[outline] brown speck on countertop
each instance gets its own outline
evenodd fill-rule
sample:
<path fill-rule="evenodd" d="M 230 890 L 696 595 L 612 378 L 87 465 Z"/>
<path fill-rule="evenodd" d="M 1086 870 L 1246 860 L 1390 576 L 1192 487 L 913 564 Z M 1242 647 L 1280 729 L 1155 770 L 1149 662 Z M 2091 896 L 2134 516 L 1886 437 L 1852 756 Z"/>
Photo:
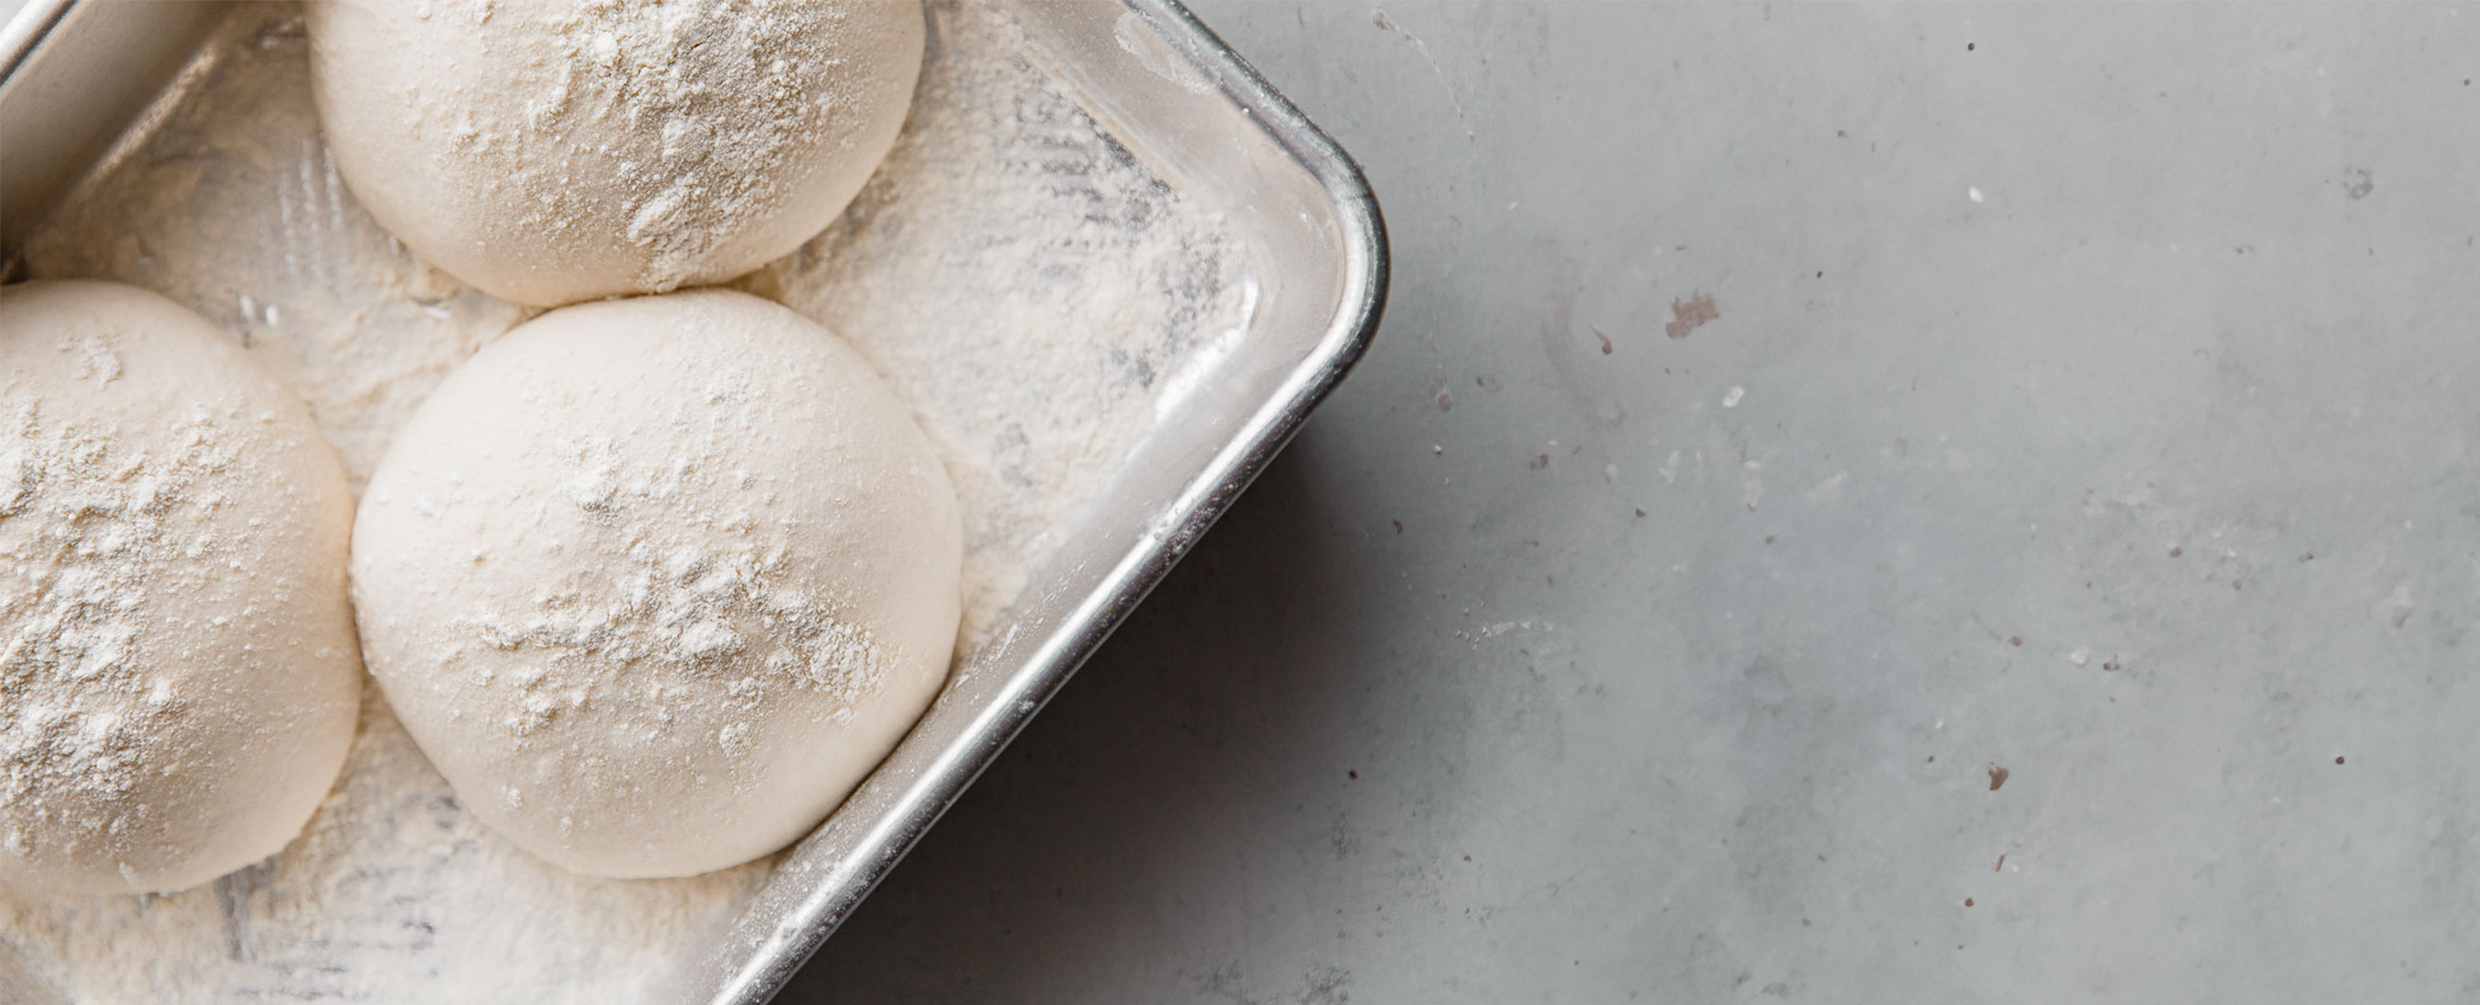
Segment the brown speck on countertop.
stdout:
<path fill-rule="evenodd" d="M 2238 579 L 2231 580 L 2231 587 L 2234 591 L 2242 589 L 2242 581 Z"/>
<path fill-rule="evenodd" d="M 2341 765 L 2345 764 L 2345 758 L 2342 756 L 2337 756 L 2334 761 L 2335 765 Z"/>
<path fill-rule="evenodd" d="M 2006 855 L 2002 853 L 1998 858 L 1995 865 L 1993 865 L 1993 872 L 2002 871 Z"/>
<path fill-rule="evenodd" d="M 2107 672 L 2114 672 L 2120 669 L 2120 665 L 2114 656 L 2111 660 L 2105 661 L 2102 668 Z"/>
<path fill-rule="evenodd" d="M 1437 408 L 1442 412 L 1451 410 L 1453 403 L 1452 395 L 1442 382 L 1435 395 L 1434 402 Z"/>
<path fill-rule="evenodd" d="M 1968 908 L 1975 906 L 1975 902 L 1973 898 L 1966 897 L 1964 901 L 1964 906 Z"/>
<path fill-rule="evenodd" d="M 1599 341 L 1601 353 L 1605 355 L 1611 355 L 1614 351 L 1614 346 L 1610 337 L 1596 326 L 1589 326 L 1591 331 Z"/>
<path fill-rule="evenodd" d="M 1636 517 L 1641 518 L 1647 516 L 1647 512 L 1641 508 L 1637 508 L 1633 511 Z"/>
<path fill-rule="evenodd" d="M 1720 317 L 1717 305 L 1713 297 L 1701 291 L 1694 291 L 1686 300 L 1674 298 L 1671 305 L 1673 319 L 1665 325 L 1665 332 L 1672 340 L 1685 338 L 1696 328 Z"/>
<path fill-rule="evenodd" d="M 2010 636 L 2007 640 L 2008 645 L 2016 647 L 2020 647 L 2023 643 L 2021 636 Z"/>
<path fill-rule="evenodd" d="M 1550 455 L 1547 453 L 1539 453 L 1535 459 L 1528 464 L 1529 469 L 1534 470 L 1541 470 L 1546 468 L 1550 462 Z"/>
<path fill-rule="evenodd" d="M 1357 770 L 1349 770 L 1348 775 L 1349 779 L 1353 780 L 1357 780 L 1359 776 Z"/>
<path fill-rule="evenodd" d="M 2180 546 L 2174 545 L 2169 549 L 2169 556 L 2175 558 L 2180 557 L 2184 551 Z"/>
<path fill-rule="evenodd" d="M 1404 529 L 1403 523 L 1399 520 L 1391 520 L 1395 534 L 1401 534 Z"/>
<path fill-rule="evenodd" d="M 2002 766 L 1991 764 L 1987 770 L 1990 791 L 1997 791 L 2003 786 L 2010 776 L 2010 770 Z"/>

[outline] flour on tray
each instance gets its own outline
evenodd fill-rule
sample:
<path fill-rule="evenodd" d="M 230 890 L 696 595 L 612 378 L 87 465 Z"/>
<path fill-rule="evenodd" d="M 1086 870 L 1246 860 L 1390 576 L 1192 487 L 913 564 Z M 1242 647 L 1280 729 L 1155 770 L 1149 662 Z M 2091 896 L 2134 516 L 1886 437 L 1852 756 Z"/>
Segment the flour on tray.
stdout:
<path fill-rule="evenodd" d="M 1027 58 L 1027 40 L 1001 11 L 933 4 L 928 60 L 904 135 L 865 191 L 828 233 L 738 284 L 792 306 L 850 339 L 886 375 L 942 451 L 965 511 L 967 605 L 959 662 L 968 661 L 1067 526 L 1155 426 L 1164 380 L 1242 320 L 1240 243 L 1100 131 L 1067 90 Z M 683 880 L 621 881 L 577 876 L 534 859 L 481 828 L 421 756 L 372 687 L 366 689 L 360 731 L 343 776 L 303 835 L 271 860 L 177 895 L 47 900 L 0 888 L 0 983 L 17 971 L 75 1003 L 155 1003 L 173 988 L 186 1000 L 298 999 L 355 1002 L 626 1002 L 727 928 L 777 859 Z M 358 492 L 404 419 L 452 367 L 533 312 L 478 294 L 413 258 L 352 202 L 319 138 L 307 85 L 307 49 L 294 5 L 262 2 L 241 6 L 144 122 L 29 241 L 23 263 L 31 276 L 117 279 L 163 293 L 218 323 L 303 394 Z"/>

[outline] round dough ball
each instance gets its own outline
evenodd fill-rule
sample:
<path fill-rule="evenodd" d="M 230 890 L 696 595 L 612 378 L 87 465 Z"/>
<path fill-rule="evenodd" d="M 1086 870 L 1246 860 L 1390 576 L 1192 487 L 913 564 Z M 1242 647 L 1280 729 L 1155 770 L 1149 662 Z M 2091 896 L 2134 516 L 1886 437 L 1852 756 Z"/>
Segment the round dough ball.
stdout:
<path fill-rule="evenodd" d="M 944 684 L 960 613 L 961 522 L 951 485 L 925 434 L 861 356 L 823 328 L 776 304 L 739 292 L 698 291 L 565 307 L 516 328 L 450 375 L 402 430 L 365 491 L 354 541 L 353 580 L 367 662 L 406 729 L 479 818 L 518 845 L 574 871 L 621 877 L 682 876 L 729 866 L 777 850 L 815 827 L 895 745 Z"/>
<path fill-rule="evenodd" d="M 0 880 L 39 891 L 125 894 L 188 888 L 278 852 L 304 825 L 337 778 L 355 729 L 361 676 L 345 577 L 352 506 L 343 472 L 297 396 L 202 318 L 146 290 L 102 282 L 39 282 L 0 289 Z"/>
<path fill-rule="evenodd" d="M 428 261 L 485 292 L 522 304 L 547 306 L 726 281 L 796 248 L 835 220 L 891 147 L 911 100 L 925 48 L 923 13 L 915 0 L 537 0 L 322 0 L 308 6 L 313 92 L 330 149 L 345 182 L 380 223 Z"/>

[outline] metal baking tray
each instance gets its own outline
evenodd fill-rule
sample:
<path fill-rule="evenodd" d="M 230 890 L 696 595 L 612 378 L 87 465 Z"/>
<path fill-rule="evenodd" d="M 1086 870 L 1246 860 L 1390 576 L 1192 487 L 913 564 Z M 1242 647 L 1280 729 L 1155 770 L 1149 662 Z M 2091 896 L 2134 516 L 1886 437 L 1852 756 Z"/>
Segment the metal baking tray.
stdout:
<path fill-rule="evenodd" d="M 1108 136 L 1189 197 L 1215 209 L 1260 267 L 1242 338 L 1117 467 L 1115 479 L 1080 512 L 997 625 L 1012 641 L 983 647 L 958 665 L 948 691 L 872 776 L 810 836 L 781 857 L 730 925 L 705 945 L 682 947 L 677 968 L 647 1000 L 749 1005 L 768 1001 L 1255 478 L 1365 351 L 1377 327 L 1389 274 L 1383 223 L 1368 184 L 1348 156 L 1185 9 L 1170 0 L 1017 3 L 1011 12 L 1052 72 Z M 33 0 L 0 34 L 0 260 L 14 267 L 18 242 L 140 119 L 214 27 L 227 5 L 145 0 Z"/>

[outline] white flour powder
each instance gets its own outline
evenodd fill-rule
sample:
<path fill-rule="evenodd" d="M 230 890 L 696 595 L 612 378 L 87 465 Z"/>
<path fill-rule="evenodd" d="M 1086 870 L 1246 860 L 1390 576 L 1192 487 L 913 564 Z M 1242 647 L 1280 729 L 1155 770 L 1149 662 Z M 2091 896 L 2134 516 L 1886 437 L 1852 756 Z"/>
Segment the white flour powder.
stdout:
<path fill-rule="evenodd" d="M 913 409 L 946 460 L 965 513 L 967 603 L 961 657 L 993 632 L 1031 567 L 1153 426 L 1162 378 L 1241 321 L 1239 244 L 1099 132 L 1067 93 L 1029 60 L 1026 40 L 999 12 L 940 4 L 931 9 L 930 53 L 910 121 L 881 171 L 828 233 L 742 284 L 820 320 L 859 346 Z M 16 970 L 68 1001 L 627 1002 L 732 920 L 773 860 L 679 881 L 608 881 L 573 875 L 532 858 L 480 827 L 412 745 L 372 688 L 345 775 L 302 837 L 273 859 L 207 886 L 168 896 L 46 900 L 0 889 L 0 983 Z M 113 278 L 164 293 L 230 330 L 302 393 L 359 491 L 404 417 L 459 360 L 532 313 L 468 290 L 410 257 L 351 201 L 316 133 L 298 12 L 289 4 L 246 5 L 187 73 L 141 138 L 117 151 L 29 244 L 24 263 L 33 276 Z"/>

